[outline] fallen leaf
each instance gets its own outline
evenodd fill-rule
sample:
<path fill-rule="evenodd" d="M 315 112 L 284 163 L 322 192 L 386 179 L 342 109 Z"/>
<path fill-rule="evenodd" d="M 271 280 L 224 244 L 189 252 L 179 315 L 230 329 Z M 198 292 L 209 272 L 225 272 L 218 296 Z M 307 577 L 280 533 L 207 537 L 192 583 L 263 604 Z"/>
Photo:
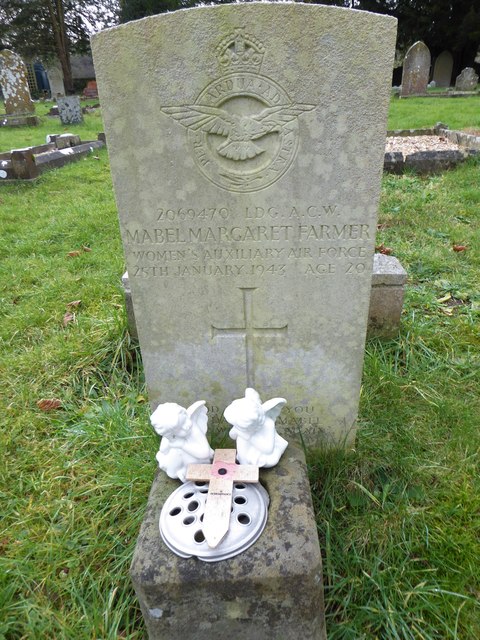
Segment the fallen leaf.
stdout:
<path fill-rule="evenodd" d="M 85 245 L 82 245 L 82 248 L 84 252 L 91 252 L 92 250 L 91 248 Z"/>
<path fill-rule="evenodd" d="M 453 248 L 453 251 L 458 252 L 462 252 L 467 250 L 467 246 L 463 245 L 454 244 L 452 248 Z"/>
<path fill-rule="evenodd" d="M 63 318 L 63 326 L 66 327 L 70 322 L 74 321 L 75 317 L 75 315 L 74 313 L 66 312 Z"/>
<path fill-rule="evenodd" d="M 438 299 L 437 298 L 437 302 L 441 304 L 451 299 L 452 297 L 450 293 L 449 293 L 444 296 Z"/>
<path fill-rule="evenodd" d="M 448 316 L 452 316 L 453 314 L 454 309 L 450 307 L 442 307 L 441 309 L 442 313 L 443 313 Z"/>
<path fill-rule="evenodd" d="M 375 247 L 375 251 L 376 251 L 384 255 L 391 255 L 393 251 L 393 249 L 389 247 L 385 247 L 385 246 L 382 242 L 382 244 Z"/>
<path fill-rule="evenodd" d="M 38 401 L 37 402 L 37 407 L 43 411 L 51 411 L 59 408 L 63 405 L 62 404 L 61 400 L 57 399 L 42 399 Z"/>
<path fill-rule="evenodd" d="M 99 160 L 100 159 L 99 156 L 92 156 L 93 159 Z"/>
<path fill-rule="evenodd" d="M 0 540 L 0 555 L 2 555 L 4 554 L 4 550 L 7 548 L 11 541 L 9 538 L 5 537 Z"/>
<path fill-rule="evenodd" d="M 81 251 L 75 250 L 70 252 L 66 255 L 69 257 L 76 257 L 80 256 Z"/>
<path fill-rule="evenodd" d="M 75 300 L 70 302 L 66 304 L 67 309 L 70 308 L 76 308 L 80 305 L 82 301 L 80 300 Z"/>

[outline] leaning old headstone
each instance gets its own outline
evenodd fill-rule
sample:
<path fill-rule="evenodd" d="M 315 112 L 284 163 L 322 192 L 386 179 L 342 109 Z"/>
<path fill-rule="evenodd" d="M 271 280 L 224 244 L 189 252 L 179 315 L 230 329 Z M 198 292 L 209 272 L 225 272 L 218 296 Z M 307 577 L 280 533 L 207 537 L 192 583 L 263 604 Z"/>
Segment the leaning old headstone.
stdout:
<path fill-rule="evenodd" d="M 433 80 L 437 87 L 450 87 L 453 67 L 453 55 L 448 51 L 444 51 L 436 58 L 435 62 L 433 76 Z"/>
<path fill-rule="evenodd" d="M 479 77 L 476 73 L 474 69 L 470 67 L 466 67 L 456 78 L 455 89 L 458 91 L 475 91 L 478 83 Z"/>
<path fill-rule="evenodd" d="M 24 63 L 18 54 L 6 49 L 0 52 L 0 84 L 4 97 L 6 116 L 3 123 L 4 125 L 38 124 L 37 118 L 32 115 L 35 111 L 35 106 L 31 98 L 30 92 L 27 80 L 27 71 Z"/>
<path fill-rule="evenodd" d="M 210 401 L 210 424 L 214 427 L 231 398 L 241 396 L 246 386 L 257 388 L 261 395 L 289 397 L 289 403 L 276 425 L 287 438 L 312 444 L 354 442 L 370 292 L 378 204 L 395 37 L 395 20 L 385 16 L 317 5 L 252 3 L 191 10 L 148 18 L 95 35 L 92 44 L 140 344 L 152 408 L 167 400 L 186 404 L 202 396 Z"/>
<path fill-rule="evenodd" d="M 421 95 L 426 93 L 429 75 L 431 58 L 429 49 L 423 42 L 419 41 L 411 46 L 408 50 L 404 60 L 402 76 L 402 86 L 400 96 L 403 97 L 413 95 Z"/>
<path fill-rule="evenodd" d="M 51 98 L 55 100 L 57 97 L 65 96 L 65 90 L 63 77 L 63 73 L 61 67 L 57 64 L 53 64 L 55 65 L 50 66 L 46 71 L 50 86 Z"/>
<path fill-rule="evenodd" d="M 80 96 L 66 96 L 57 98 L 57 104 L 61 121 L 63 125 L 78 124 L 83 122 L 83 117 L 80 100 Z"/>

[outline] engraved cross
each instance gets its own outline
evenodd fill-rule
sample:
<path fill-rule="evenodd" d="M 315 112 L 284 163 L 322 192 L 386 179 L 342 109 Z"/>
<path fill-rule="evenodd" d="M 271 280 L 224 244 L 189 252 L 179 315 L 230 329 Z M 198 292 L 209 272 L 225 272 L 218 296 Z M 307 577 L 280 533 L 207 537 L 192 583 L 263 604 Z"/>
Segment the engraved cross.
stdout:
<path fill-rule="evenodd" d="M 279 337 L 288 332 L 288 323 L 280 327 L 261 327 L 255 326 L 253 315 L 253 293 L 257 288 L 241 288 L 243 299 L 244 327 L 217 327 L 212 324 L 212 338 L 219 336 L 234 337 L 239 336 L 245 339 L 246 361 L 246 374 L 248 387 L 255 387 L 255 377 L 254 346 L 255 340 L 264 337 Z"/>

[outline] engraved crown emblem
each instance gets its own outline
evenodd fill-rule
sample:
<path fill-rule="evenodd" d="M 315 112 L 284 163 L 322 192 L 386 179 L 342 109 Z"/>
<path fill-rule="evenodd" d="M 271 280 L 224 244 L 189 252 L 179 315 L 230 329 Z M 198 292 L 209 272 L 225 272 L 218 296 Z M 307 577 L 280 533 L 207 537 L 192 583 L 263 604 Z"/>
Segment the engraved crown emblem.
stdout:
<path fill-rule="evenodd" d="M 225 38 L 217 47 L 217 56 L 223 68 L 227 71 L 248 71 L 259 72 L 262 63 L 265 50 L 264 46 L 257 39 L 250 35 L 245 33 L 242 28 L 238 28 L 231 34 Z"/>

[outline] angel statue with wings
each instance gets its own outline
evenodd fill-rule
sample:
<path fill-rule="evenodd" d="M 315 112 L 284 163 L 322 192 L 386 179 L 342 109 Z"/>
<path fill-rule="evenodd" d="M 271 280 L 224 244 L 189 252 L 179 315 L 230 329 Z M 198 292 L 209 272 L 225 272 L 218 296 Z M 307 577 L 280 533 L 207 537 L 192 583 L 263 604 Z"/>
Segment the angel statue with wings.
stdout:
<path fill-rule="evenodd" d="M 213 457 L 213 451 L 210 447 L 206 437 L 207 427 L 207 410 L 205 401 L 197 401 L 186 409 L 175 403 L 165 403 L 159 405 L 150 418 L 151 423 L 156 433 L 162 437 L 160 447 L 156 456 L 159 466 L 171 478 L 177 478 L 185 483 L 188 464 L 195 464 L 210 463 Z"/>
<path fill-rule="evenodd" d="M 260 467 L 272 467 L 276 465 L 288 445 L 287 441 L 276 432 L 275 421 L 286 402 L 284 398 L 274 398 L 262 404 L 259 394 L 252 388 L 246 388 L 245 397 L 234 401 L 224 410 L 224 417 L 233 426 L 229 433 L 231 438 L 237 441 L 237 457 L 240 464 L 253 465 Z"/>

